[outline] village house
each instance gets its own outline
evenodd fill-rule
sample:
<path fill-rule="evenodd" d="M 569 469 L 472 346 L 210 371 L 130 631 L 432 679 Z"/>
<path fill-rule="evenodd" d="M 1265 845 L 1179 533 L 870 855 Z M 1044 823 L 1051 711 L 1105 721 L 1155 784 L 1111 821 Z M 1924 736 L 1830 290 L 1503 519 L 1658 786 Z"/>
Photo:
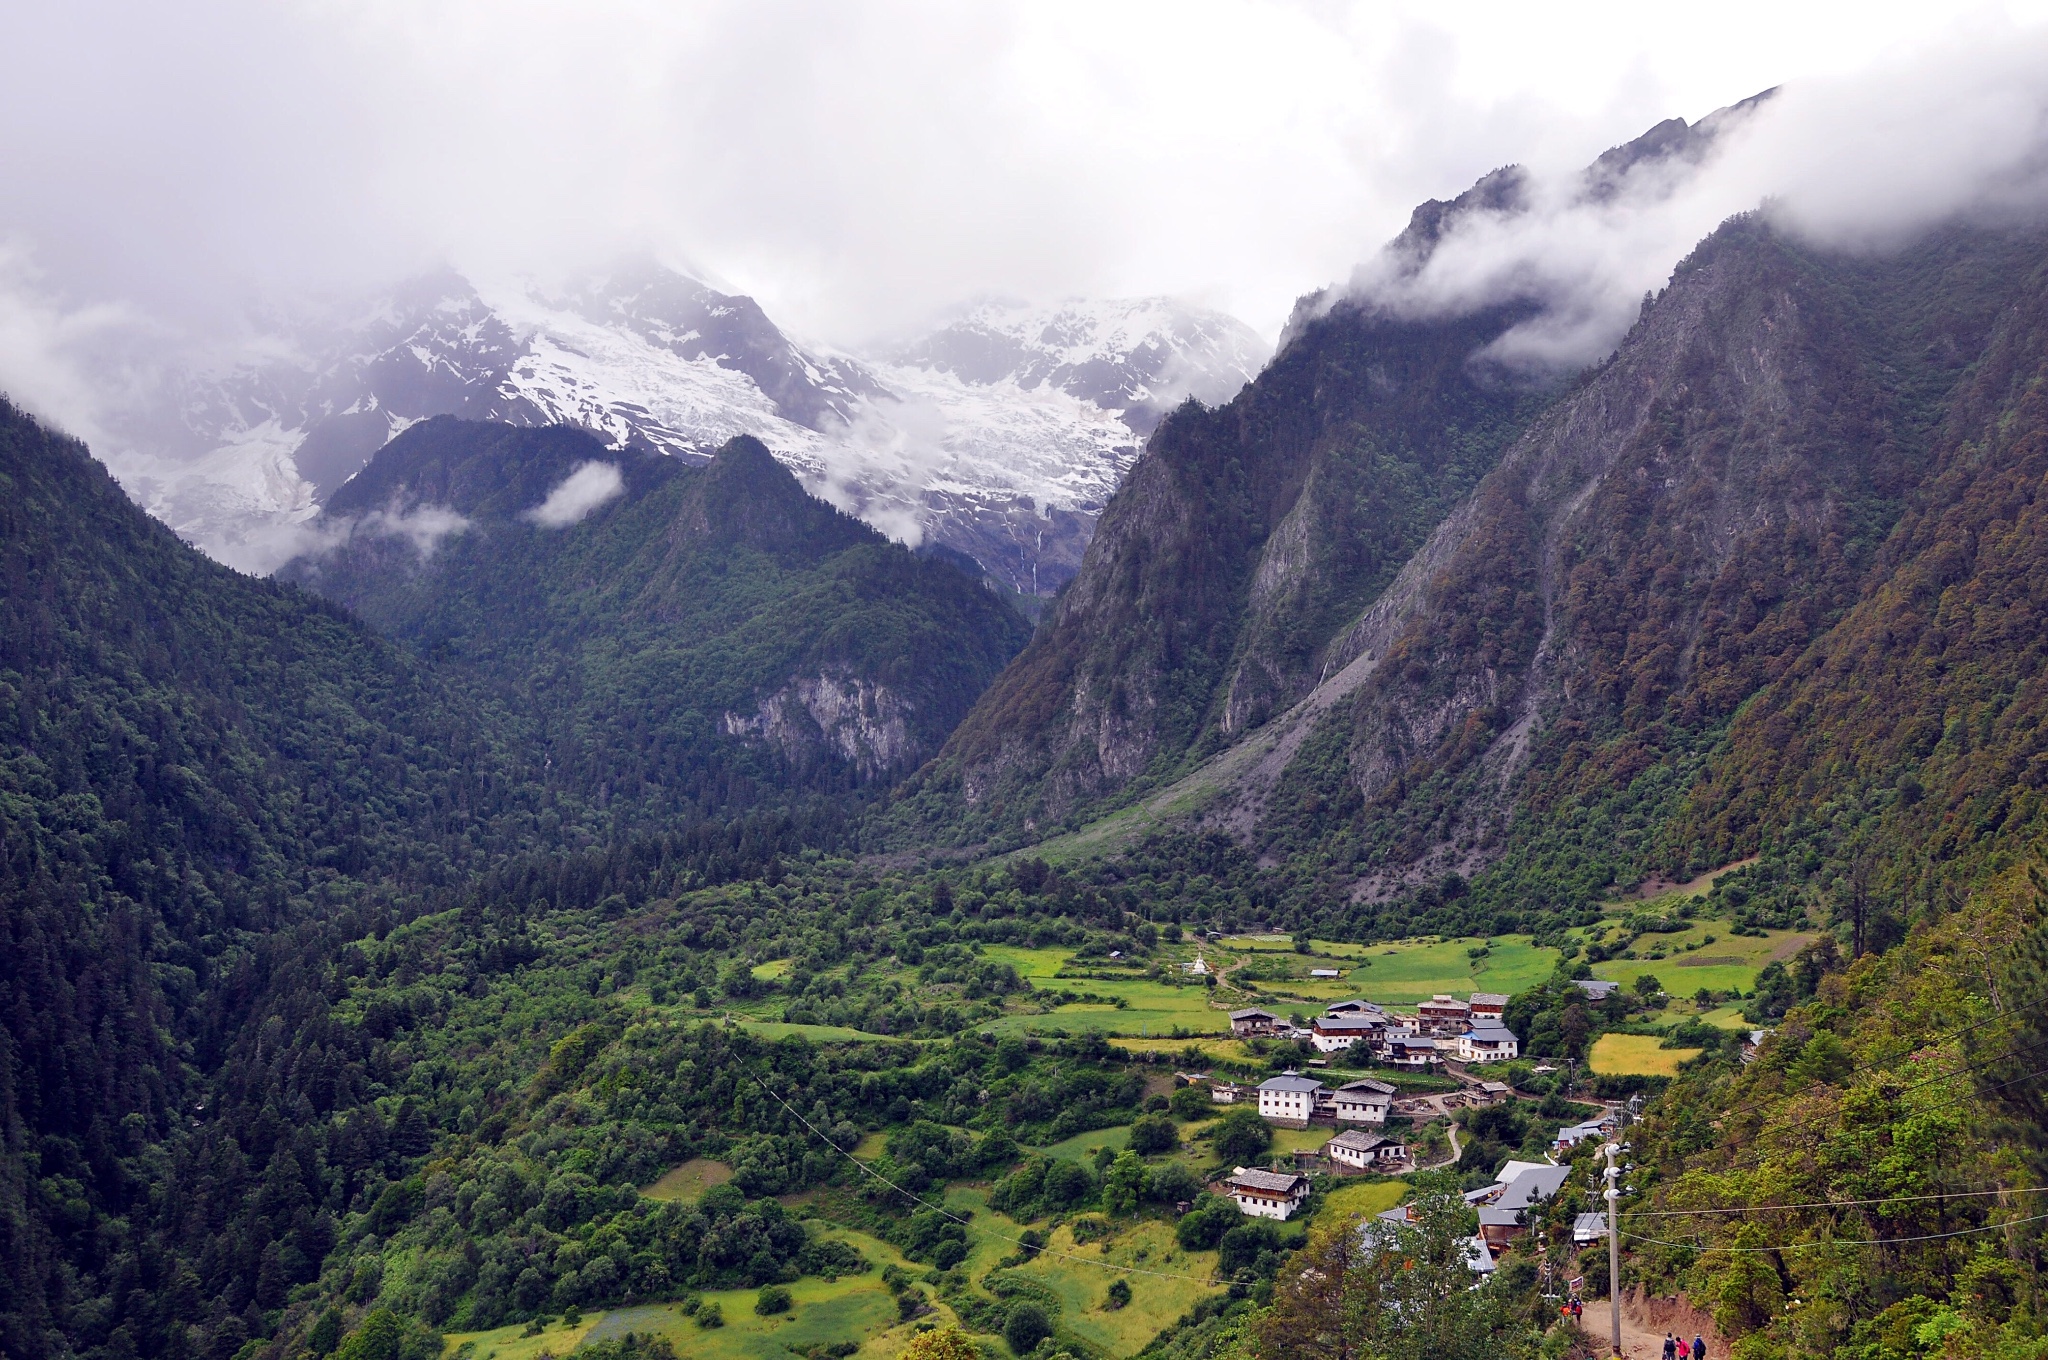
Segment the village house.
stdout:
<path fill-rule="evenodd" d="M 1510 999 L 1506 994 L 1472 993 L 1469 1000 L 1471 1018 L 1476 1022 L 1483 1018 L 1501 1020 Z"/>
<path fill-rule="evenodd" d="M 1385 1040 L 1383 1061 L 1394 1067 L 1411 1070 L 1426 1070 L 1437 1065 L 1441 1060 L 1434 1039 L 1404 1033 L 1388 1035 Z"/>
<path fill-rule="evenodd" d="M 1607 1237 L 1607 1228 L 1605 1214 L 1598 1212 L 1582 1212 L 1575 1217 L 1573 1228 L 1573 1244 L 1582 1247 Z"/>
<path fill-rule="evenodd" d="M 1316 968 L 1310 970 L 1309 976 L 1313 979 L 1322 980 L 1329 980 L 1341 977 L 1340 969 Z"/>
<path fill-rule="evenodd" d="M 1244 1091 L 1234 1083 L 1213 1083 L 1210 1088 L 1211 1103 L 1233 1104 L 1237 1102 Z"/>
<path fill-rule="evenodd" d="M 1325 1014 L 1331 1016 L 1355 1015 L 1360 1014 L 1383 1015 L 1383 1009 L 1374 1003 L 1359 999 L 1352 999 L 1335 1002 L 1325 1008 Z"/>
<path fill-rule="evenodd" d="M 1317 1050 L 1326 1053 L 1342 1052 L 1361 1040 L 1371 1047 L 1385 1027 L 1383 1019 L 1364 1016 L 1326 1016 L 1315 1018 L 1310 1029 L 1310 1039 Z"/>
<path fill-rule="evenodd" d="M 1270 1121 L 1290 1127 L 1306 1128 L 1317 1110 L 1318 1098 L 1326 1089 L 1323 1083 L 1291 1069 L 1267 1080 L 1258 1087 L 1258 1107 L 1260 1115 Z"/>
<path fill-rule="evenodd" d="M 1615 1126 L 1616 1121 L 1614 1115 L 1605 1115 L 1598 1119 L 1560 1128 L 1554 1138 L 1554 1150 L 1557 1155 L 1562 1155 L 1581 1142 L 1593 1139 L 1604 1141 Z"/>
<path fill-rule="evenodd" d="M 1380 1134 L 1368 1132 L 1362 1129 L 1351 1129 L 1340 1133 L 1323 1145 L 1323 1154 L 1334 1166 L 1354 1170 L 1379 1170 L 1397 1166 L 1407 1161 L 1406 1145 Z"/>
<path fill-rule="evenodd" d="M 1340 1123 L 1358 1123 L 1383 1124 L 1387 1118 L 1396 1089 L 1392 1084 L 1368 1078 L 1344 1084 L 1332 1094 L 1332 1112 Z"/>
<path fill-rule="evenodd" d="M 1457 1001 L 1448 994 L 1437 994 L 1428 1001 L 1420 1003 L 1416 1009 L 1419 1026 L 1428 1032 L 1456 1034 L 1471 1021 L 1471 1008 L 1469 1003 Z"/>
<path fill-rule="evenodd" d="M 1498 1249 L 1527 1229 L 1523 1219 L 1524 1211 L 1556 1195 L 1570 1175 L 1571 1167 L 1509 1159 L 1502 1164 L 1494 1184 L 1466 1194 L 1465 1198 L 1478 1212 L 1482 1237 L 1490 1249 Z"/>
<path fill-rule="evenodd" d="M 1272 1035 L 1279 1018 L 1273 1013 L 1255 1008 L 1250 1008 L 1231 1012 L 1229 1017 L 1233 1036 Z"/>
<path fill-rule="evenodd" d="M 1462 1033 L 1457 1039 L 1456 1054 L 1459 1060 L 1468 1064 L 1495 1062 L 1511 1060 L 1519 1056 L 1519 1040 L 1513 1033 L 1496 1023 L 1475 1022 L 1473 1026 Z"/>
<path fill-rule="evenodd" d="M 1298 1173 L 1269 1171 L 1239 1167 L 1220 1183 L 1223 1194 L 1235 1202 L 1242 1214 L 1287 1220 L 1308 1196 L 1310 1185 L 1308 1178 Z"/>
<path fill-rule="evenodd" d="M 1589 999 L 1597 1001 L 1602 1000 L 1620 989 L 1620 983 L 1601 979 L 1577 979 L 1574 984 L 1587 995 Z"/>

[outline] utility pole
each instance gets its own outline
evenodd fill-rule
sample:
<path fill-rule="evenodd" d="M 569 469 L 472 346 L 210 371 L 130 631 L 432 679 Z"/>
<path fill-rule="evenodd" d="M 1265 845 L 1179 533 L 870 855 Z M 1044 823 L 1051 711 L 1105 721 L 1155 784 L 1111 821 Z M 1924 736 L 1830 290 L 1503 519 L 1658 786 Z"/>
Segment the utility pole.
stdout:
<path fill-rule="evenodd" d="M 1619 1249 L 1618 1210 L 1620 1169 L 1615 1164 L 1621 1145 L 1609 1141 L 1601 1149 L 1606 1161 L 1604 1197 L 1606 1201 L 1610 1272 L 1609 1289 L 1613 1356 L 1623 1356 L 1621 1333 L 1621 1307 L 1619 1293 Z"/>

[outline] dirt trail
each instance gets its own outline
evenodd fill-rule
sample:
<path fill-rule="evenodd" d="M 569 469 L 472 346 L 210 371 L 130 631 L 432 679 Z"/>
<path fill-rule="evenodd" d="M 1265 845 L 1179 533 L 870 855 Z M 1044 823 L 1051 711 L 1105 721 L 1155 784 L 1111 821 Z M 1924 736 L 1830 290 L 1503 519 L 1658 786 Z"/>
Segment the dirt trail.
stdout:
<path fill-rule="evenodd" d="M 1630 1360 L 1661 1360 L 1663 1342 L 1667 1331 L 1688 1346 L 1696 1332 L 1705 1336 L 1709 1360 L 1725 1360 L 1729 1350 L 1721 1338 L 1680 1300 L 1646 1299 L 1635 1296 L 1633 1290 L 1624 1290 L 1622 1317 L 1623 1354 Z M 1582 1327 L 1601 1349 L 1596 1354 L 1607 1355 L 1611 1334 L 1611 1316 L 1606 1298 L 1586 1300 Z"/>

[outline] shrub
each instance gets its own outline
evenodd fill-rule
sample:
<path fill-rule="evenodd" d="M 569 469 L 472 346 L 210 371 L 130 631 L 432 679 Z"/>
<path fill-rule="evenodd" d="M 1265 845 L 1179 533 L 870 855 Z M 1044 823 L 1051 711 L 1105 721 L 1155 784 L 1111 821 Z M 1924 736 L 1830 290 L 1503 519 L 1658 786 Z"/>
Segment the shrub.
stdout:
<path fill-rule="evenodd" d="M 1202 1194 L 1189 1213 L 1181 1217 L 1176 1226 L 1176 1240 L 1184 1250 L 1204 1250 L 1216 1247 L 1223 1236 L 1242 1216 L 1234 1205 L 1214 1195 Z"/>
<path fill-rule="evenodd" d="M 1229 1161 L 1242 1164 L 1255 1161 L 1268 1151 L 1272 1142 L 1271 1127 L 1253 1109 L 1241 1107 L 1232 1110 L 1221 1122 L 1215 1134 L 1214 1145 L 1219 1156 Z"/>
<path fill-rule="evenodd" d="M 768 1285 L 759 1290 L 754 1308 L 756 1315 L 768 1316 L 788 1312 L 792 1306 L 792 1295 L 786 1287 L 779 1285 Z"/>
<path fill-rule="evenodd" d="M 1208 1087 L 1198 1084 L 1177 1088 L 1169 1098 L 1169 1107 L 1175 1116 L 1186 1121 L 1205 1119 L 1214 1114 L 1214 1103 Z"/>
<path fill-rule="evenodd" d="M 1120 1309 L 1131 1303 L 1132 1293 L 1131 1286 L 1125 1278 L 1119 1278 L 1111 1282 L 1106 1292 L 1105 1307 L 1110 1310 Z"/>
<path fill-rule="evenodd" d="M 722 1311 L 722 1305 L 716 1301 L 708 1301 L 699 1307 L 695 1315 L 696 1322 L 699 1327 L 707 1330 L 721 1328 L 725 1322 Z"/>
<path fill-rule="evenodd" d="M 974 1342 L 957 1328 L 948 1327 L 927 1332 L 914 1338 L 902 1353 L 901 1360 L 981 1360 L 981 1352 Z"/>
<path fill-rule="evenodd" d="M 1130 1148 L 1141 1156 L 1151 1156 L 1168 1152 L 1178 1146 L 1178 1133 L 1169 1119 L 1157 1114 L 1141 1116 L 1131 1125 Z"/>
<path fill-rule="evenodd" d="M 1035 1349 L 1053 1330 L 1044 1310 L 1038 1304 L 1025 1300 L 1013 1304 L 1008 1313 L 1003 1330 L 1004 1340 L 1016 1355 L 1023 1356 Z"/>

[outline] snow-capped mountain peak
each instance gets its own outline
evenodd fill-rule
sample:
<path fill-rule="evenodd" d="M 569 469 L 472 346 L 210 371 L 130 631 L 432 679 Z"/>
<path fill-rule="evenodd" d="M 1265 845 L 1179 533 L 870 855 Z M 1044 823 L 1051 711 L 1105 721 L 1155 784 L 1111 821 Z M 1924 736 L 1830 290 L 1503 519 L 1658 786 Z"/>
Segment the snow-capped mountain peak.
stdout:
<path fill-rule="evenodd" d="M 919 338 L 867 359 L 797 343 L 756 304 L 646 259 L 548 286 L 527 278 L 477 283 L 448 271 L 421 277 L 355 306 L 268 316 L 236 363 L 181 368 L 158 400 L 130 411 L 108 460 L 134 495 L 186 537 L 234 565 L 265 572 L 292 555 L 295 530 L 387 440 L 413 422 L 435 415 L 586 427 L 611 442 L 699 458 L 741 432 L 758 437 L 816 491 L 907 542 L 946 544 L 1023 593 L 1050 593 L 1073 574 L 1100 509 L 1164 412 L 1189 394 L 1214 402 L 1233 395 L 1266 356 L 1255 334 L 1234 319 L 1159 298 L 1069 302 L 1049 307 L 982 301 Z"/>

